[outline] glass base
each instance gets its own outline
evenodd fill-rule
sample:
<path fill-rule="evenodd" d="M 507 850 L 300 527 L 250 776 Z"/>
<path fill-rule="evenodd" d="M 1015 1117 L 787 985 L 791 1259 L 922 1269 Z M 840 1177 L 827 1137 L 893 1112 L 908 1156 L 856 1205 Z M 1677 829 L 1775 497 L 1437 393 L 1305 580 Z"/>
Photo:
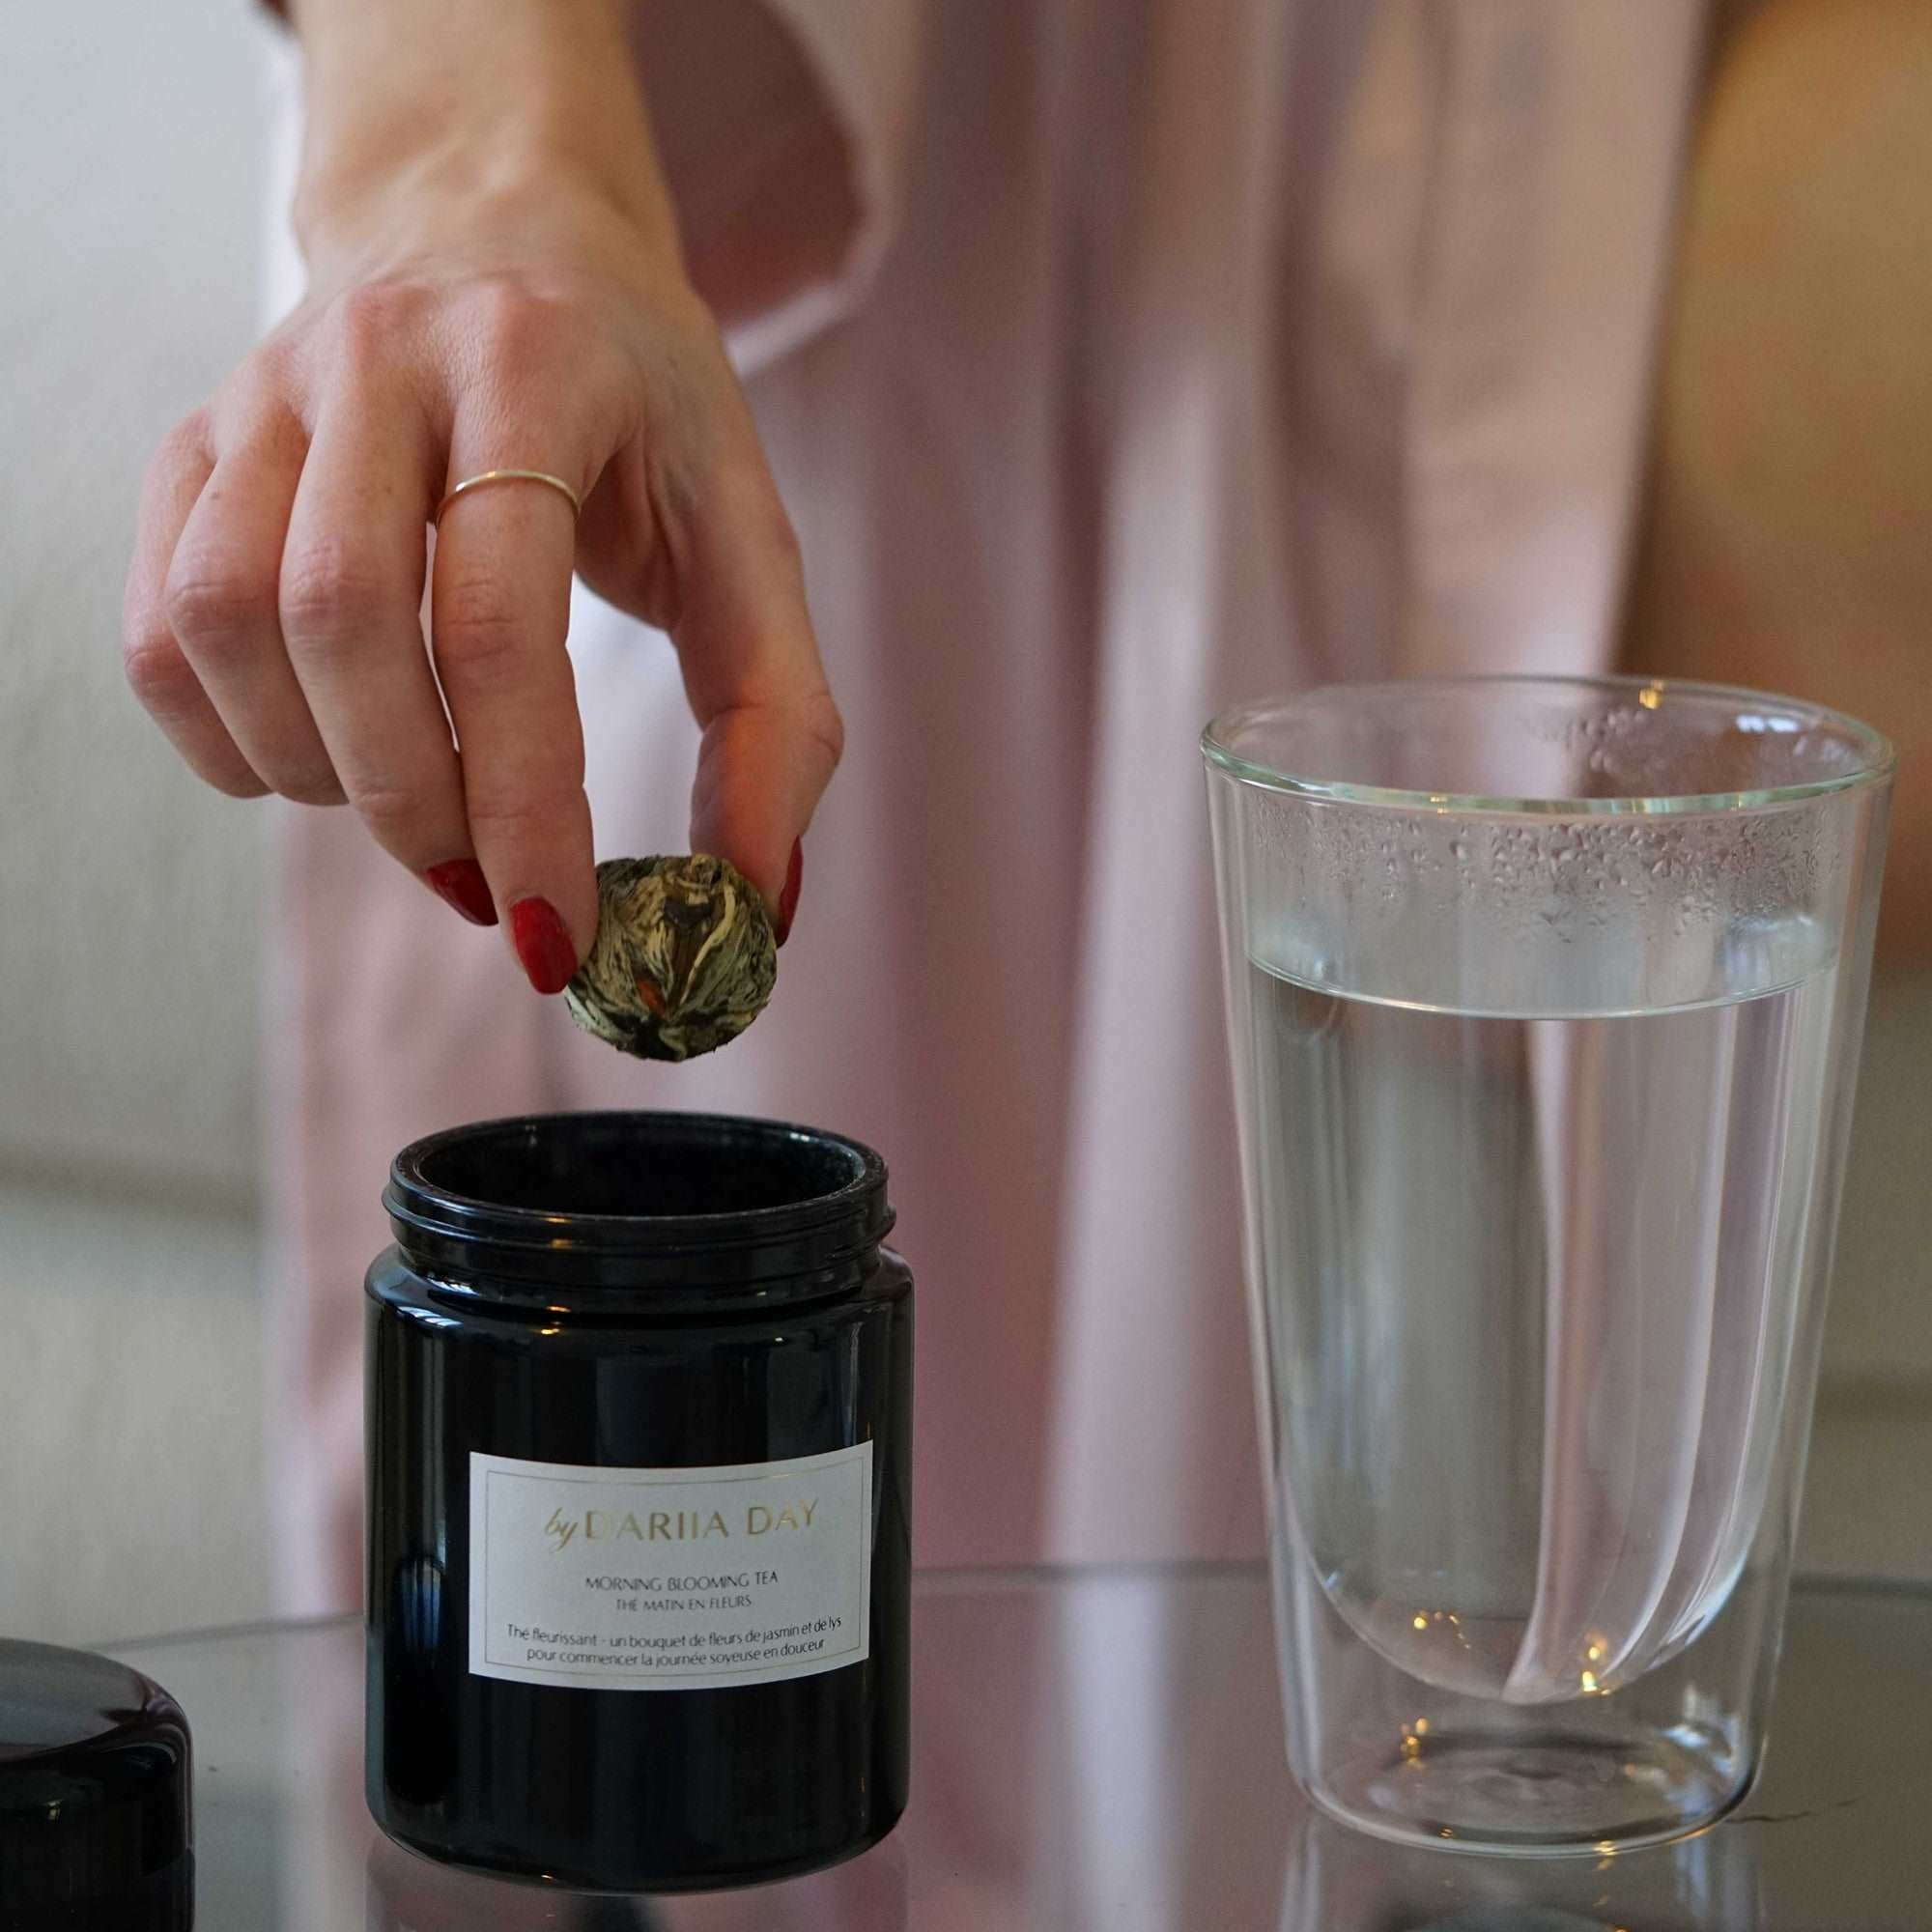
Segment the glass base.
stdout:
<path fill-rule="evenodd" d="M 1554 1734 L 1514 1740 L 1490 1733 L 1431 1735 L 1422 1750 L 1345 1766 L 1322 1784 L 1306 1786 L 1313 1801 L 1340 1821 L 1385 1839 L 1444 1850 L 1534 1857 L 1589 1856 L 1664 1843 L 1710 1827 L 1738 1804 L 1750 1786 L 1753 1766 L 1739 1775 L 1733 1761 L 1659 1733 L 1626 1738 Z"/>

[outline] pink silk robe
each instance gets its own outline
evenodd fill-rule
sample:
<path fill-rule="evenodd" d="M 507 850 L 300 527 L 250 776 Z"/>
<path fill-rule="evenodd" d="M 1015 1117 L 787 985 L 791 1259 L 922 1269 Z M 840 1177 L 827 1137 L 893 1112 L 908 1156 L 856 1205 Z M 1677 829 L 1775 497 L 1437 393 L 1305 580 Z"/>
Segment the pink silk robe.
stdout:
<path fill-rule="evenodd" d="M 733 333 L 767 446 L 802 540 L 816 628 L 848 727 L 848 755 L 807 839 L 803 900 L 772 1009 L 741 1043 L 691 1067 L 641 1066 L 588 1039 L 522 982 L 496 934 L 468 929 L 340 813 L 289 811 L 281 821 L 268 1022 L 275 1444 L 284 1608 L 310 1612 L 354 1602 L 359 1566 L 360 1275 L 388 1235 L 378 1198 L 391 1152 L 429 1128 L 528 1109 L 653 1105 L 786 1116 L 856 1133 L 885 1152 L 919 1293 L 916 1551 L 925 1564 L 1224 1556 L 1257 1549 L 1263 1530 L 1240 1272 L 1239 1196 L 1220 1005 L 1198 727 L 1228 700 L 1320 680 L 1448 668 L 1593 668 L 1607 657 L 1641 465 L 1649 361 L 1703 28 L 1698 0 L 1624 7 L 1503 0 L 649 0 L 636 33 L 699 280 L 746 318 Z M 572 628 L 600 856 L 684 849 L 696 738 L 667 644 L 579 590 Z M 300 285 L 278 228 L 278 300 Z"/>

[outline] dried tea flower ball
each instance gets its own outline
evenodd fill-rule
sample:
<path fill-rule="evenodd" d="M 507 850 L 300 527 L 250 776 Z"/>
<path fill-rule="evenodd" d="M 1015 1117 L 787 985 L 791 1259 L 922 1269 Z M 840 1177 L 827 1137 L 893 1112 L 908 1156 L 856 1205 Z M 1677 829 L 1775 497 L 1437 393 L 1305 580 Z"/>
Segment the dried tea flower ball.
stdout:
<path fill-rule="evenodd" d="M 566 1005 L 577 1023 L 606 1042 L 642 1058 L 682 1061 L 712 1050 L 740 1034 L 764 1009 L 776 982 L 776 944 L 772 923 L 760 895 L 729 863 L 697 854 L 606 861 L 598 866 L 599 923 L 592 949 L 565 989 Z"/>

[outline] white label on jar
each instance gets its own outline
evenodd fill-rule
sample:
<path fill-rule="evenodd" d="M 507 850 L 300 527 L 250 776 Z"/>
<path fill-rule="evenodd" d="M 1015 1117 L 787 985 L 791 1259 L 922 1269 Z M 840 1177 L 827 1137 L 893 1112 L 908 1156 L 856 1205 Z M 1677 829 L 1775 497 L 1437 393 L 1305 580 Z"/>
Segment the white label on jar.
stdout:
<path fill-rule="evenodd" d="M 869 1656 L 872 1444 L 868 1441 L 827 1454 L 773 1463 L 689 1468 L 619 1468 L 533 1462 L 471 1452 L 469 1671 L 517 1682 L 639 1690 L 759 1684 L 805 1676 L 860 1662 Z"/>

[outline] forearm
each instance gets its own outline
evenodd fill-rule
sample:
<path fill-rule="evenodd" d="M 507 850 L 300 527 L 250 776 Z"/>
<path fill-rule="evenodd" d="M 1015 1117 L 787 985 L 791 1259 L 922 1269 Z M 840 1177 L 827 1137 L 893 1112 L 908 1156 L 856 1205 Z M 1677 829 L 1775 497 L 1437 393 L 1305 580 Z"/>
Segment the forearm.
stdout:
<path fill-rule="evenodd" d="M 293 0 L 288 10 L 303 43 L 306 106 L 304 152 L 295 212 L 297 231 L 307 253 L 355 238 L 371 211 L 399 188 L 473 198 L 508 193 L 561 168 L 594 186 L 644 233 L 674 249 L 675 228 L 625 35 L 622 0 Z"/>

